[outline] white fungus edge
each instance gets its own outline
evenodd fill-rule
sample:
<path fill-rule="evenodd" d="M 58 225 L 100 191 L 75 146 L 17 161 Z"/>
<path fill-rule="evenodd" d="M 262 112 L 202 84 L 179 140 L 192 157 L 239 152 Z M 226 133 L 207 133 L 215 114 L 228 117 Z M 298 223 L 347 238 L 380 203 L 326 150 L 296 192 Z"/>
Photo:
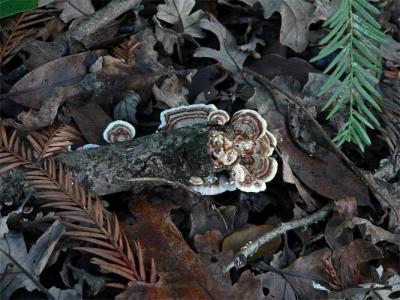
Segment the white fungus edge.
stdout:
<path fill-rule="evenodd" d="M 106 128 L 103 132 L 103 138 L 107 143 L 111 143 L 111 142 L 108 138 L 108 134 L 111 129 L 115 126 L 117 125 L 121 125 L 125 127 L 131 131 L 132 133 L 132 138 L 134 138 L 136 134 L 136 131 L 134 126 L 128 122 L 121 120 L 117 120 L 108 124 Z"/>

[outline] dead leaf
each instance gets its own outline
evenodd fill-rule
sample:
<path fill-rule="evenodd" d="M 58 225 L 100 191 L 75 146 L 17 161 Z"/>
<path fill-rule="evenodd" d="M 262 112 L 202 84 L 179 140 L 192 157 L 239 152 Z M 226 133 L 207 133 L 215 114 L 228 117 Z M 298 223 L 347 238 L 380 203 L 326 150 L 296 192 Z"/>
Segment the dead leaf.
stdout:
<path fill-rule="evenodd" d="M 330 254 L 330 250 L 326 248 L 322 248 L 307 255 L 299 257 L 299 258 L 286 268 L 282 270 L 290 273 L 294 275 L 285 276 L 287 281 L 289 281 L 290 285 L 294 290 L 299 298 L 300 299 L 324 299 L 326 296 L 326 292 L 319 291 L 313 288 L 312 282 L 321 282 L 322 284 L 327 283 L 327 279 L 322 263 L 322 258 Z M 284 290 L 279 293 L 284 295 Z M 282 285 L 282 289 L 286 286 Z"/>
<path fill-rule="evenodd" d="M 263 55 L 261 59 L 257 60 L 249 60 L 247 66 L 251 69 L 263 75 L 272 81 L 276 76 L 290 76 L 298 80 L 303 86 L 308 80 L 309 73 L 318 73 L 318 70 L 316 69 L 309 63 L 307 61 L 297 57 L 293 57 L 287 58 L 282 56 L 278 54 L 273 53 L 269 54 Z"/>
<path fill-rule="evenodd" d="M 356 216 L 357 216 L 358 213 L 357 208 L 357 203 L 354 197 L 348 197 L 338 200 L 334 201 L 333 212 L 336 218 L 343 220 L 347 220 L 351 219 Z"/>
<path fill-rule="evenodd" d="M 54 287 L 53 287 L 48 290 L 49 292 L 55 299 L 60 300 L 80 299 L 82 299 L 83 294 L 82 287 L 79 283 L 75 285 L 73 289 L 62 289 Z"/>
<path fill-rule="evenodd" d="M 79 83 L 86 74 L 88 69 L 105 51 L 85 52 L 60 58 L 49 62 L 35 69 L 26 75 L 13 86 L 7 95 L 7 97 L 15 102 L 34 109 L 40 109 L 47 98 L 47 95 L 51 93 L 55 87 L 64 87 Z"/>
<path fill-rule="evenodd" d="M 269 129 L 278 134 L 282 138 L 278 142 L 279 149 L 289 157 L 289 165 L 298 178 L 308 187 L 318 193 L 330 199 L 335 200 L 354 196 L 357 200 L 358 205 L 371 206 L 367 187 L 361 181 L 358 177 L 351 172 L 337 156 L 325 148 L 317 145 L 315 156 L 311 157 L 305 152 L 296 146 L 289 132 L 284 111 L 281 111 L 281 107 L 273 109 L 262 115 L 268 122 Z M 285 107 L 286 101 L 275 94 L 277 104 Z M 288 89 L 290 87 L 283 85 L 287 81 L 282 82 L 276 81 L 279 77 L 272 82 L 280 84 L 284 88 Z"/>
<path fill-rule="evenodd" d="M 336 235 L 340 235 L 345 229 L 353 229 L 356 227 L 358 227 L 364 239 L 371 242 L 374 245 L 382 241 L 385 241 L 399 245 L 400 245 L 400 234 L 392 233 L 380 227 L 373 224 L 369 221 L 365 219 L 357 217 L 355 217 L 347 221 L 342 222 L 339 226 L 337 226 L 335 231 Z"/>
<path fill-rule="evenodd" d="M 195 57 L 205 57 L 213 59 L 218 61 L 225 68 L 229 71 L 235 76 L 238 76 L 242 69 L 244 63 L 246 59 L 250 53 L 239 50 L 237 43 L 234 36 L 212 15 L 209 15 L 209 19 L 202 19 L 199 24 L 201 28 L 213 32 L 217 36 L 219 43 L 219 50 L 204 47 L 200 47 L 193 55 Z"/>
<path fill-rule="evenodd" d="M 177 107 L 183 105 L 189 105 L 186 98 L 187 98 L 188 91 L 186 87 L 184 87 L 177 76 L 173 74 L 173 76 L 166 78 L 159 89 L 154 83 L 153 88 L 153 92 L 155 97 L 157 101 L 161 102 L 161 107 L 166 108 Z"/>
<path fill-rule="evenodd" d="M 58 1 L 54 4 L 57 8 L 62 10 L 62 14 L 58 17 L 65 23 L 67 23 L 74 19 L 81 17 L 89 16 L 95 12 L 95 10 L 91 1 L 92 0 L 71 0 L 65 1 L 61 0 L 63 1 Z"/>
<path fill-rule="evenodd" d="M 152 29 L 148 28 L 146 28 L 131 36 L 131 40 L 132 39 L 141 43 L 140 44 L 141 49 L 155 61 L 157 61 L 158 57 L 158 52 L 154 50 L 154 46 L 156 45 L 157 41 Z"/>
<path fill-rule="evenodd" d="M 113 115 L 115 120 L 124 120 L 131 123 L 136 123 L 136 116 L 137 106 L 141 101 L 141 96 L 137 93 L 131 90 L 128 90 L 119 97 L 119 102 L 115 105 Z"/>
<path fill-rule="evenodd" d="M 54 98 L 48 98 L 38 112 L 32 109 L 27 112 L 23 112 L 18 115 L 17 118 L 22 124 L 19 128 L 25 130 L 35 130 L 51 125 L 54 121 L 57 115 L 58 110 L 65 100 L 61 97 L 56 96 L 58 97 Z"/>
<path fill-rule="evenodd" d="M 197 234 L 204 234 L 207 230 L 217 229 L 225 236 L 233 230 L 233 226 L 236 213 L 237 209 L 235 206 L 228 206 L 216 207 L 215 205 L 211 204 L 209 200 L 205 199 L 193 206 L 192 211 L 190 216 L 191 222 L 190 236 L 192 237 Z"/>
<path fill-rule="evenodd" d="M 223 236 L 219 230 L 212 229 L 214 230 L 210 230 L 203 234 L 196 234 L 194 237 L 194 243 L 195 247 L 199 254 L 203 256 L 207 255 L 208 256 L 212 256 L 216 255 L 220 253 L 220 249 L 223 238 Z"/>
<path fill-rule="evenodd" d="M 271 272 L 267 272 L 259 275 L 257 277 L 261 278 L 264 289 L 268 289 L 268 293 L 266 299 L 267 300 L 283 299 L 288 300 L 297 300 L 296 292 L 284 277 L 276 273 Z"/>
<path fill-rule="evenodd" d="M 125 299 L 230 299 L 234 300 L 249 299 L 264 299 L 260 280 L 255 279 L 249 271 L 244 272 L 237 283 L 232 286 L 228 274 L 222 272 L 222 265 L 228 262 L 232 257 L 225 254 L 214 258 L 219 262 L 205 264 L 201 258 L 187 245 L 179 231 L 172 222 L 169 216 L 172 205 L 165 201 L 154 203 L 136 197 L 130 203 L 129 208 L 136 219 L 136 223 L 125 227 L 126 232 L 129 240 L 139 240 L 142 246 L 144 257 L 157 257 L 157 270 L 159 277 L 157 284 L 145 284 L 135 283 L 116 298 L 120 300 Z"/>
<path fill-rule="evenodd" d="M 384 180 L 378 178 L 374 178 L 370 172 L 363 172 L 368 180 L 369 184 L 379 191 L 385 198 L 389 203 L 385 201 L 379 197 L 378 200 L 381 206 L 390 210 L 388 218 L 389 219 L 388 230 L 395 232 L 399 232 L 400 226 L 400 183 L 398 182 L 392 184 L 387 182 Z"/>
<path fill-rule="evenodd" d="M 55 221 L 37 241 L 35 245 L 31 247 L 28 254 L 23 235 L 15 232 L 5 234 L 3 239 L 0 239 L 0 249 L 1 249 L 13 257 L 21 266 L 38 280 L 39 280 L 39 276 L 46 266 L 47 262 L 51 255 L 60 238 L 63 234 L 65 230 L 63 225 L 59 221 Z M 7 257 L 3 252 L 0 252 L 0 274 L 3 274 L 0 278 L 0 298 L 7 300 L 18 288 L 24 288 L 30 291 L 37 289 L 37 286 L 22 272 Z M 12 264 L 13 272 L 5 272 L 8 264 Z"/>
<path fill-rule="evenodd" d="M 191 80 L 191 83 L 189 87 L 189 93 L 188 98 L 195 101 L 195 103 L 208 103 L 213 100 L 218 95 L 218 91 L 216 90 L 215 86 L 225 80 L 229 74 L 225 69 L 221 67 L 217 64 L 196 69 L 198 70 Z M 204 102 L 198 102 L 198 99 L 204 99 Z"/>
<path fill-rule="evenodd" d="M 85 139 L 88 143 L 102 145 L 106 143 L 103 139 L 103 132 L 107 126 L 112 120 L 97 103 L 90 102 L 84 105 L 80 105 L 68 104 L 71 115 Z"/>
<path fill-rule="evenodd" d="M 314 8 L 310 3 L 302 0 L 259 0 L 264 10 L 264 18 L 269 19 L 275 11 L 281 13 L 282 22 L 280 36 L 280 43 L 289 47 L 295 51 L 300 53 L 305 49 L 308 43 L 308 28 Z"/>
<path fill-rule="evenodd" d="M 378 259 L 383 257 L 380 249 L 369 242 L 360 239 L 352 241 L 347 247 L 334 251 L 332 255 L 332 260 L 339 276 L 341 283 L 341 287 L 346 288 L 353 287 L 362 282 L 369 282 L 372 278 L 371 274 L 367 273 L 361 268 L 361 264 L 368 261 Z"/>
<path fill-rule="evenodd" d="M 199 22 L 203 15 L 203 10 L 198 10 L 192 13 L 191 13 L 196 3 L 194 0 L 165 0 L 165 4 L 158 5 L 156 17 L 161 20 L 173 25 L 172 29 L 178 33 L 182 34 L 184 33 L 196 38 L 202 38 L 205 36 L 200 27 L 199 26 Z"/>
<path fill-rule="evenodd" d="M 269 225 L 265 224 L 266 225 L 250 226 L 246 227 L 235 231 L 224 239 L 222 247 L 223 251 L 232 250 L 236 253 L 239 252 L 241 248 L 247 244 L 247 243 L 255 240 L 270 231 L 274 229 L 274 226 Z M 257 250 L 258 251 L 248 258 L 248 261 L 253 261 L 261 258 L 267 255 L 275 252 L 279 247 L 281 243 L 281 239 L 282 238 L 278 237 L 265 244 Z"/>

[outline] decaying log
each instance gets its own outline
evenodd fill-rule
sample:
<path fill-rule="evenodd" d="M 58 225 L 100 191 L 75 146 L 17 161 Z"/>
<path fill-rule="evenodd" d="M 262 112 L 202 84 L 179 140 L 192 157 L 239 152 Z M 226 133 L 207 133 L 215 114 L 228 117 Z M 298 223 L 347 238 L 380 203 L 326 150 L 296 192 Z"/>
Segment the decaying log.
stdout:
<path fill-rule="evenodd" d="M 189 184 L 190 177 L 195 176 L 203 178 L 214 175 L 222 171 L 223 167 L 214 166 L 207 149 L 207 145 L 210 126 L 199 126 L 187 127 L 165 132 L 160 132 L 121 143 L 112 144 L 84 151 L 76 151 L 60 155 L 56 159 L 72 169 L 83 186 L 99 195 L 103 195 L 130 190 L 138 186 L 138 182 L 129 182 L 128 179 L 143 177 L 157 177 L 184 184 Z"/>

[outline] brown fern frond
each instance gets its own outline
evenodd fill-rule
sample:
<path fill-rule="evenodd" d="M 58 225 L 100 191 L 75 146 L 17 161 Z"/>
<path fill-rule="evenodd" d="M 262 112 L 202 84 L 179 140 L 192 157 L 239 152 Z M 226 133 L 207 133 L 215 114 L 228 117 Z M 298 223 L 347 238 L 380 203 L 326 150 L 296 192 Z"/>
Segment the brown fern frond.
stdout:
<path fill-rule="evenodd" d="M 130 65 L 135 63 L 135 58 L 134 54 L 135 50 L 139 48 L 140 46 L 140 42 L 136 42 L 131 40 L 126 40 L 114 48 L 112 53 L 114 57 L 119 58 L 123 60 L 128 64 Z"/>
<path fill-rule="evenodd" d="M 37 11 L 25 12 L 19 15 L 14 19 L 10 17 L 12 24 L 7 32 L 3 32 L 3 43 L 0 47 L 0 66 L 4 66 L 21 47 L 24 42 L 30 37 L 31 37 L 37 33 L 38 29 L 35 25 L 46 22 L 54 18 L 53 16 L 49 16 L 43 12 L 47 12 L 39 10 Z"/>
<path fill-rule="evenodd" d="M 82 140 L 81 134 L 76 128 L 71 125 L 67 124 L 62 124 L 58 125 L 54 125 L 41 129 L 37 131 L 30 132 L 27 136 L 27 138 L 30 142 L 34 150 L 33 154 L 35 158 L 39 161 L 45 158 L 52 156 L 61 152 L 66 152 L 69 146 L 73 145 L 74 143 Z"/>
<path fill-rule="evenodd" d="M 17 167 L 31 163 L 32 159 L 32 151 L 23 144 L 17 135 L 17 131 L 13 131 L 13 132 L 9 138 L 5 127 L 0 125 L 0 175 Z"/>
<path fill-rule="evenodd" d="M 136 257 L 132 251 L 129 242 L 118 221 L 117 217 L 106 211 L 99 198 L 88 193 L 73 176 L 71 171 L 61 165 L 57 167 L 54 158 L 46 158 L 37 163 L 31 151 L 20 140 L 15 129 L 10 137 L 4 126 L 0 126 L 0 166 L 4 165 L 0 170 L 0 174 L 19 166 L 24 166 L 27 170 L 24 180 L 33 187 L 35 197 L 44 200 L 43 208 L 57 209 L 57 214 L 67 227 L 67 235 L 74 239 L 89 243 L 84 247 L 76 247 L 75 249 L 96 255 L 91 261 L 105 271 L 119 275 L 130 281 L 141 281 L 146 280 L 143 255 L 140 244 L 135 243 Z M 156 278 L 154 261 L 152 261 L 151 272 L 148 282 Z M 120 283 L 109 283 L 114 287 L 125 287 Z M 137 267 L 140 269 L 138 274 Z"/>
<path fill-rule="evenodd" d="M 78 181 L 73 178 L 72 173 L 61 165 L 57 169 L 54 159 L 50 158 L 43 160 L 41 167 L 30 170 L 26 174 L 25 180 L 35 189 L 34 196 L 42 199 L 46 202 L 41 207 L 60 210 L 56 215 L 63 219 L 68 230 L 65 234 L 74 239 L 89 243 L 89 246 L 83 247 L 75 247 L 74 249 L 90 253 L 98 256 L 92 259 L 93 263 L 101 267 L 103 270 L 117 274 L 131 281 L 142 281 L 142 277 L 138 273 L 136 269 L 136 260 L 125 235 L 121 228 L 116 216 L 107 213 L 99 198 L 93 196 L 82 188 Z"/>

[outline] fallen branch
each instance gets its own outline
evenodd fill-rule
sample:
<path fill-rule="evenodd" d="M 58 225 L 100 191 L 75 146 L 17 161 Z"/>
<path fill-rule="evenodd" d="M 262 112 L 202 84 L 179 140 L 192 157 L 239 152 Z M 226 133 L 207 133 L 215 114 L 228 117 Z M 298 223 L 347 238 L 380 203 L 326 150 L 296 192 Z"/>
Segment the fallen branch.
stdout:
<path fill-rule="evenodd" d="M 282 94 L 289 103 L 294 105 L 300 108 L 306 115 L 320 132 L 325 141 L 327 142 L 333 151 L 339 158 L 343 160 L 353 173 L 360 178 L 360 179 L 371 191 L 376 197 L 386 203 L 395 213 L 398 222 L 400 217 L 397 214 L 396 210 L 391 203 L 376 187 L 371 184 L 369 179 L 337 146 L 333 143 L 331 139 L 326 132 L 310 112 L 298 99 L 297 97 L 286 91 L 277 85 L 273 83 L 267 78 L 261 74 L 248 68 L 244 68 L 243 72 L 248 74 L 252 76 L 262 84 L 269 90 L 274 90 Z"/>
<path fill-rule="evenodd" d="M 291 230 L 296 228 L 305 227 L 318 222 L 322 220 L 331 212 L 332 208 L 332 203 L 330 203 L 325 206 L 313 214 L 300 219 L 285 223 L 282 223 L 280 226 L 258 238 L 257 240 L 248 243 L 248 244 L 241 248 L 240 252 L 237 253 L 232 261 L 228 265 L 224 267 L 223 272 L 229 272 L 230 269 L 234 267 L 238 269 L 245 266 L 247 263 L 247 258 L 252 255 L 262 246 L 268 242 L 281 235 Z"/>
<path fill-rule="evenodd" d="M 209 130 L 208 126 L 192 126 L 165 132 L 159 132 L 121 143 L 112 144 L 84 151 L 75 151 L 57 156 L 56 159 L 74 171 L 76 177 L 85 187 L 98 195 L 102 195 L 131 190 L 138 191 L 142 189 L 144 185 L 148 186 L 152 184 L 160 185 L 160 178 L 162 178 L 162 184 L 169 184 L 181 188 L 185 185 L 190 185 L 189 179 L 193 176 L 204 178 L 215 175 L 227 167 L 216 167 L 212 161 L 207 149 Z"/>

